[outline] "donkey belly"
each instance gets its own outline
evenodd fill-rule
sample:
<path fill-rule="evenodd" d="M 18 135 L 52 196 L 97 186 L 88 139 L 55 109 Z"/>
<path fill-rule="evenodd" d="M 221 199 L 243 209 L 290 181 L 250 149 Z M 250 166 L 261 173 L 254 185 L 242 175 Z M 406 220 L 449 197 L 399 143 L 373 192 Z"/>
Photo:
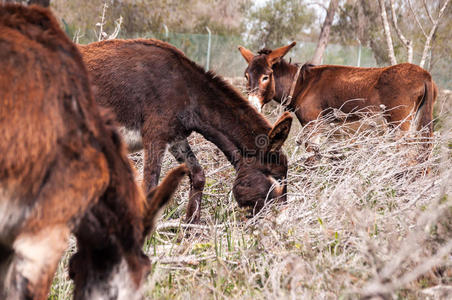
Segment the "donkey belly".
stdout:
<path fill-rule="evenodd" d="M 122 136 L 125 143 L 127 144 L 129 153 L 130 152 L 135 152 L 139 151 L 143 149 L 142 138 L 140 130 L 127 128 L 123 126 L 121 126 L 120 128 L 119 126 L 119 131 Z"/>

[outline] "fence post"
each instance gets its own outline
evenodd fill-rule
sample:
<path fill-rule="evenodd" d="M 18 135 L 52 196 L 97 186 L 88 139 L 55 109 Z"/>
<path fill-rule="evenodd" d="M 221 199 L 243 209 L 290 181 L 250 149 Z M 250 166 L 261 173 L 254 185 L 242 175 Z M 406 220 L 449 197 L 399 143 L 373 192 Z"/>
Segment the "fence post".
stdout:
<path fill-rule="evenodd" d="M 165 32 L 165 39 L 168 40 L 169 31 L 167 26 L 168 25 L 164 24 L 163 25 Z"/>
<path fill-rule="evenodd" d="M 359 42 L 358 53 L 357 67 L 360 67 L 361 61 L 361 55 L 362 47 L 361 42 Z"/>
<path fill-rule="evenodd" d="M 211 31 L 206 25 L 206 29 L 208 32 L 208 43 L 207 52 L 206 65 L 206 69 L 208 72 L 210 65 L 210 59 L 211 43 Z"/>

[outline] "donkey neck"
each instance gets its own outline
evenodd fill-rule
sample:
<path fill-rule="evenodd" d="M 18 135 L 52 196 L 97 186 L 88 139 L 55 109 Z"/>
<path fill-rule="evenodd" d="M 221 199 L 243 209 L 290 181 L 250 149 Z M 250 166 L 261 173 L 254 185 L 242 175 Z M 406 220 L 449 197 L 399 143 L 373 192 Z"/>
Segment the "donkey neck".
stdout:
<path fill-rule="evenodd" d="M 273 68 L 274 75 L 273 75 L 275 82 L 275 95 L 274 100 L 280 103 L 284 101 L 289 95 L 291 87 L 295 78 L 298 68 L 296 65 L 288 63 L 283 59 L 274 65 Z"/>
<path fill-rule="evenodd" d="M 201 134 L 208 140 L 215 144 L 225 155 L 237 170 L 243 159 L 263 154 L 268 144 L 268 134 L 271 128 L 270 124 L 233 88 L 226 82 L 210 73 L 206 73 L 200 80 L 199 85 L 192 82 L 190 90 L 191 99 L 196 103 L 194 111 L 197 111 L 193 116 L 191 129 Z"/>

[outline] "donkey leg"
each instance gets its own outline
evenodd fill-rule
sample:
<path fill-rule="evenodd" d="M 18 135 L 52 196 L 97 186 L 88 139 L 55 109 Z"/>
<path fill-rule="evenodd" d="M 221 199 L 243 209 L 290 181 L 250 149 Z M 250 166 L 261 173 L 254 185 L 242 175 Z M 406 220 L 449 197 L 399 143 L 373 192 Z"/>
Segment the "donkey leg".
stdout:
<path fill-rule="evenodd" d="M 410 130 L 413 117 L 411 108 L 409 107 L 404 107 L 400 108 L 394 108 L 387 117 L 386 115 L 385 117 L 387 122 L 391 128 L 399 127 L 401 130 L 405 132 Z"/>
<path fill-rule="evenodd" d="M 317 123 L 316 120 L 321 113 L 321 109 L 313 109 L 305 106 L 299 108 L 295 113 L 297 117 L 304 129 L 309 135 L 305 143 L 305 149 L 309 152 L 313 152 L 317 153 L 319 148 L 321 131 L 320 133 L 319 130 L 314 130 Z M 298 144 L 302 144 L 302 141 L 297 141 Z M 305 138 L 307 137 L 301 137 L 301 140 Z"/>
<path fill-rule="evenodd" d="M 202 194 L 204 188 L 205 182 L 205 176 L 204 172 L 192 150 L 186 138 L 182 140 L 179 140 L 172 143 L 169 150 L 179 163 L 183 163 L 185 162 L 189 170 L 190 186 L 189 202 L 188 203 L 186 215 L 186 222 L 191 223 L 199 223 L 200 217 Z"/>
<path fill-rule="evenodd" d="M 146 194 L 153 188 L 157 186 L 159 179 L 163 157 L 166 149 L 166 141 L 160 139 L 147 137 L 143 139 L 144 151 L 144 157 L 143 184 L 144 190 Z"/>

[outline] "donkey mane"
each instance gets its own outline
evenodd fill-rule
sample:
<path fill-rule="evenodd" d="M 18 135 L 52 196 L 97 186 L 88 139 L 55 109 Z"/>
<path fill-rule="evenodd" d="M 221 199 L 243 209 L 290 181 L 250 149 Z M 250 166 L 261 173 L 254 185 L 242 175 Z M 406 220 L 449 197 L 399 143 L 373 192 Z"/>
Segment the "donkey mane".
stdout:
<path fill-rule="evenodd" d="M 315 65 L 310 63 L 306 63 L 304 64 L 303 64 L 300 71 L 300 75 L 303 80 L 305 80 L 308 74 Z"/>
<path fill-rule="evenodd" d="M 302 72 L 309 72 L 311 68 L 315 67 L 315 65 L 310 63 L 304 63 L 302 66 Z"/>
<path fill-rule="evenodd" d="M 277 63 L 275 65 L 275 69 L 277 69 L 279 74 L 285 74 L 290 73 L 290 69 L 296 66 L 298 67 L 301 64 L 288 62 L 284 59 L 282 59 Z M 301 67 L 300 73 L 299 76 L 300 77 L 304 80 L 306 79 L 310 72 L 312 68 L 316 67 L 317 66 L 306 61 Z"/>
<path fill-rule="evenodd" d="M 259 56 L 260 55 L 267 55 L 273 52 L 272 51 L 272 50 L 267 48 L 264 48 L 258 51 Z"/>
<path fill-rule="evenodd" d="M 224 93 L 227 98 L 234 101 L 235 107 L 255 114 L 258 117 L 259 121 L 262 125 L 267 126 L 270 130 L 271 126 L 270 123 L 260 114 L 255 112 L 257 111 L 251 106 L 248 100 L 245 99 L 230 83 L 226 81 L 221 77 L 217 76 L 215 72 L 210 70 L 206 72 L 202 67 L 190 61 L 194 67 L 196 67 L 199 71 L 204 72 L 205 76 L 223 93 Z"/>

